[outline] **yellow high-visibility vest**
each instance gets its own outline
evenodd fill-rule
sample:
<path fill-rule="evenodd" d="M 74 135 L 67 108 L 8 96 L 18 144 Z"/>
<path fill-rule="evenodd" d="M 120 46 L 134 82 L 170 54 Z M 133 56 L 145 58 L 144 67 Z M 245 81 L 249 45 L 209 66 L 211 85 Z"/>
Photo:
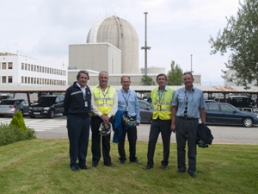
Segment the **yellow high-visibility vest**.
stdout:
<path fill-rule="evenodd" d="M 94 97 L 94 103 L 95 105 L 102 114 L 108 114 L 112 109 L 114 103 L 114 99 L 116 91 L 115 88 L 108 86 L 106 93 L 103 93 L 102 89 L 98 86 L 96 86 L 92 88 L 92 92 Z"/>
<path fill-rule="evenodd" d="M 167 90 L 164 90 L 161 97 L 160 98 L 158 88 L 156 88 L 151 91 L 151 95 L 153 108 L 153 112 L 152 119 L 156 119 L 158 118 L 162 120 L 171 120 L 171 113 L 172 103 L 174 91 L 173 89 L 167 86 L 166 89 Z"/>

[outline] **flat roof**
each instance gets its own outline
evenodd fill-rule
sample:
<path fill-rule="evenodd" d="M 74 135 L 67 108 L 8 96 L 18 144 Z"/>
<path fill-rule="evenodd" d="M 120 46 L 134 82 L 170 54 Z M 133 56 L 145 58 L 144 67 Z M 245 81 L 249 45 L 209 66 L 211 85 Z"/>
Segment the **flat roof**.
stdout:
<path fill-rule="evenodd" d="M 12 93 L 17 92 L 15 93 L 32 92 L 30 93 L 37 92 L 65 92 L 66 90 L 69 86 L 53 86 L 29 85 L 27 86 L 23 85 L 19 86 L 9 85 L 0 85 L 0 92 L 3 93 Z M 195 86 L 195 87 L 200 89 L 205 93 L 257 93 L 258 95 L 258 88 L 257 86 L 253 86 L 246 90 L 244 86 Z M 137 92 L 150 92 L 153 88 L 157 87 L 157 85 L 149 86 L 143 86 L 137 85 L 139 86 L 132 86 L 132 85 L 129 87 Z M 176 90 L 185 86 L 169 86 Z M 121 88 L 121 84 L 117 86 L 112 86 L 117 90 Z M 90 85 L 91 88 L 94 85 Z"/>

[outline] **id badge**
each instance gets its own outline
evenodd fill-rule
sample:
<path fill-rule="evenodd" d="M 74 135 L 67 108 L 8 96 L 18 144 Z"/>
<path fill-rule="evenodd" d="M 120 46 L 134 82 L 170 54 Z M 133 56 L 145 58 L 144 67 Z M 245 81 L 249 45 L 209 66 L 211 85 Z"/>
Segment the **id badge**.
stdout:
<path fill-rule="evenodd" d="M 88 103 L 89 102 L 85 101 L 85 107 L 88 107 Z"/>
<path fill-rule="evenodd" d="M 128 106 L 126 106 L 126 111 L 128 111 Z"/>
<path fill-rule="evenodd" d="M 103 102 L 104 105 L 107 104 L 107 99 L 104 99 Z"/>
<path fill-rule="evenodd" d="M 161 111 L 161 105 L 158 105 L 158 111 Z"/>

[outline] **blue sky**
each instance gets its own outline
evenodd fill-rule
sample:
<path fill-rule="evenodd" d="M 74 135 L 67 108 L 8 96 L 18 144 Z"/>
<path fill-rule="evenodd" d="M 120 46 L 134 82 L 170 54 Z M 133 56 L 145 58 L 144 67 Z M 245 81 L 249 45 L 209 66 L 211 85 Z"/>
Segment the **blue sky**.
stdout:
<path fill-rule="evenodd" d="M 133 25 L 139 36 L 139 48 L 144 45 L 144 31 L 145 19 L 144 12 L 148 11 L 147 22 L 147 37 L 148 45 L 151 49 L 148 53 L 148 66 L 153 66 L 166 67 L 166 71 L 170 70 L 170 64 L 173 59 L 184 71 L 191 70 L 191 54 L 192 56 L 192 68 L 194 72 L 202 75 L 202 85 L 223 85 L 221 69 L 225 69 L 224 63 L 227 62 L 228 55 L 222 56 L 220 54 L 210 55 L 211 48 L 209 42 L 210 36 L 216 37 L 217 33 L 225 27 L 227 23 L 226 17 L 235 16 L 239 7 L 239 1 L 235 0 L 150 0 L 96 0 L 92 1 L 86 0 L 8 0 L 1 4 L 0 9 L 0 24 L 1 28 L 0 33 L 0 52 L 5 52 L 18 53 L 22 55 L 45 61 L 53 60 L 58 63 L 68 64 L 68 44 L 81 44 L 85 43 L 88 32 L 93 24 L 98 18 L 113 14 L 125 19 Z M 144 51 L 139 49 L 139 66 L 144 68 Z"/>

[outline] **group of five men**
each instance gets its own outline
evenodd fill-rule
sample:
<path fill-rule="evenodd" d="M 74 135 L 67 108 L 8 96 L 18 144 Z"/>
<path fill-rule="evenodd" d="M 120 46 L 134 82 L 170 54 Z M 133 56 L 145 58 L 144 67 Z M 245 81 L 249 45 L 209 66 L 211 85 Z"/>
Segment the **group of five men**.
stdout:
<path fill-rule="evenodd" d="M 86 159 L 88 147 L 89 133 L 89 129 L 91 126 L 92 138 L 92 144 L 91 148 L 92 154 L 92 167 L 97 167 L 101 157 L 101 148 L 100 144 L 102 144 L 102 153 L 104 165 L 109 166 L 113 166 L 110 155 L 110 133 L 102 135 L 98 129 L 103 125 L 112 123 L 115 132 L 113 141 L 118 143 L 119 163 L 124 164 L 127 159 L 124 146 L 126 135 L 129 143 L 129 161 L 133 163 L 140 163 L 136 156 L 137 127 L 140 123 L 140 113 L 138 99 L 135 91 L 130 89 L 130 85 L 131 81 L 129 76 L 121 76 L 121 82 L 122 88 L 117 91 L 112 87 L 108 85 L 108 72 L 102 71 L 98 75 L 99 84 L 91 89 L 86 85 L 89 79 L 89 72 L 82 70 L 77 73 L 77 80 L 66 90 L 64 105 L 65 113 L 67 116 L 67 125 L 69 141 L 70 168 L 74 171 L 79 171 L 79 169 L 89 169 L 86 164 Z M 147 156 L 147 164 L 143 169 L 151 169 L 154 165 L 154 157 L 155 149 L 159 133 L 161 133 L 163 148 L 163 159 L 161 162 L 161 169 L 166 170 L 168 166 L 170 150 L 170 137 L 172 132 L 176 133 L 177 149 L 177 155 L 178 173 L 188 172 L 190 176 L 195 177 L 196 165 L 196 139 L 199 117 L 204 125 L 206 121 L 205 114 L 205 104 L 202 91 L 193 86 L 194 79 L 191 72 L 187 72 L 183 74 L 183 81 L 185 86 L 175 91 L 170 87 L 167 86 L 167 76 L 164 74 L 160 74 L 156 77 L 157 87 L 151 91 L 151 97 L 153 108 L 153 112 L 152 121 L 150 129 Z M 188 146 L 188 161 L 189 159 L 188 169 L 186 169 L 185 154 L 186 141 Z"/>

